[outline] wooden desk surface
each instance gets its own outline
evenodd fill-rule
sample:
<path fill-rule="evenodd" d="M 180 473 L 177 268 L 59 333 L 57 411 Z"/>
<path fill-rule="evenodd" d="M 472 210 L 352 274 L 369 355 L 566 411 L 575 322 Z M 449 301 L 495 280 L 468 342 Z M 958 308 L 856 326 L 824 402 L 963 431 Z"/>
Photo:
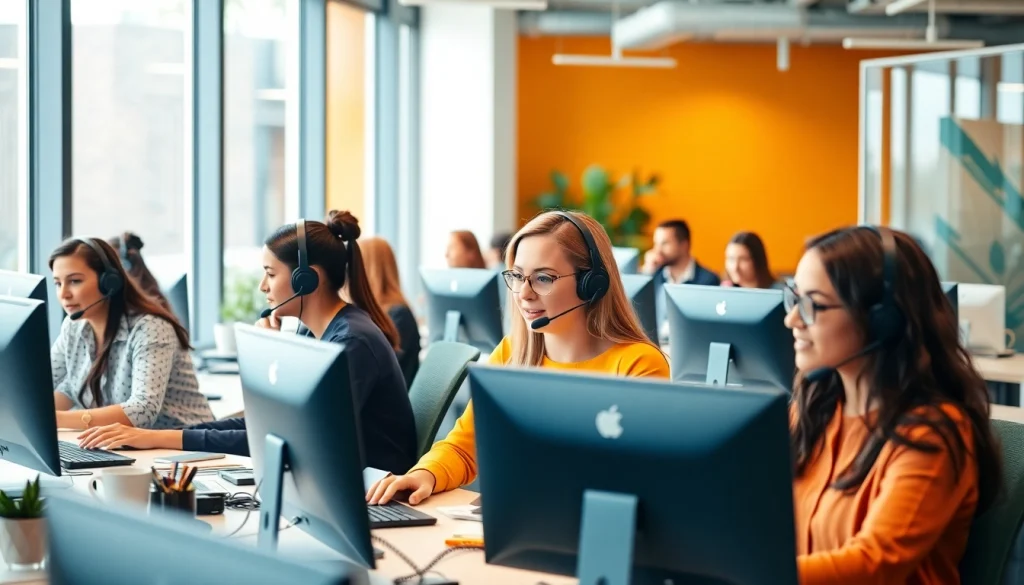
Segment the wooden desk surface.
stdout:
<path fill-rule="evenodd" d="M 1024 386 L 1024 354 L 1015 354 L 1008 357 L 998 358 L 975 356 L 973 358 L 975 366 L 981 375 L 988 381 L 1017 384 Z"/>
<path fill-rule="evenodd" d="M 443 541 L 455 534 L 480 534 L 482 523 L 451 519 L 436 511 L 436 507 L 468 504 L 479 495 L 462 489 L 434 496 L 418 508 L 438 519 L 436 526 L 375 530 L 374 534 L 397 548 L 421 567 L 447 547 Z M 463 584 L 512 585 L 531 585 L 542 581 L 551 585 L 576 584 L 576 579 L 529 572 L 485 564 L 483 550 L 454 552 L 435 567 L 436 571 Z M 297 527 L 280 532 L 278 552 L 285 557 L 314 560 L 329 560 L 341 557 Z M 223 515 L 197 517 L 211 524 L 213 536 L 225 536 L 243 525 L 233 539 L 255 546 L 259 517 L 257 512 L 250 513 L 248 520 L 244 511 L 226 510 Z M 375 547 L 385 551 L 384 558 L 377 562 L 377 573 L 392 578 L 407 575 L 413 572 L 398 556 L 375 542 Z M 48 583 L 45 572 L 12 573 L 0 562 L 0 585 L 29 583 L 42 585 Z M 137 460 L 135 465 L 146 468 L 152 465 L 155 458 L 177 452 L 169 450 L 124 452 Z M 35 477 L 35 473 L 8 463 L 0 462 L 0 481 L 8 481 L 17 477 Z M 69 477 L 76 492 L 86 495 L 91 478 L 103 474 L 105 469 L 95 469 L 91 475 Z M 216 467 L 228 464 L 250 466 L 249 458 L 229 456 L 224 459 L 197 463 L 201 467 Z M 61 431 L 60 440 L 72 441 L 78 433 Z M 253 492 L 250 485 L 236 490 Z M 198 475 L 197 479 L 216 477 L 208 475 Z"/>

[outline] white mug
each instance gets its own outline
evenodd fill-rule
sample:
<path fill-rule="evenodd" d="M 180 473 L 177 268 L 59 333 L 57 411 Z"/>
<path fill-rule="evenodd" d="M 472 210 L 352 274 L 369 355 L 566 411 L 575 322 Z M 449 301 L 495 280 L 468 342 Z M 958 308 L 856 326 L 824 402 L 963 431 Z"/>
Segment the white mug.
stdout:
<path fill-rule="evenodd" d="M 149 498 L 149 489 L 152 482 L 152 472 L 146 468 L 126 467 L 108 469 L 90 481 L 89 490 L 94 497 L 109 504 L 119 504 L 126 503 L 139 506 L 147 506 Z M 103 496 L 101 498 L 98 492 L 98 487 L 101 483 Z"/>

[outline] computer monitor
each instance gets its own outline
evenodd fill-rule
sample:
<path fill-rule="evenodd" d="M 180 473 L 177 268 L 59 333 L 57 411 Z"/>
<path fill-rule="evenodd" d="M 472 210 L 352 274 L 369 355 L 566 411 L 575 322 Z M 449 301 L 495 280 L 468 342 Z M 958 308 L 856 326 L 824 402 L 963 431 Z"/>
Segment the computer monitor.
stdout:
<path fill-rule="evenodd" d="M 504 335 L 502 305 L 499 296 L 505 287 L 500 273 L 489 269 L 421 269 L 421 277 L 427 294 L 429 341 L 460 341 L 476 347 L 483 352 L 489 353 L 500 344 Z"/>
<path fill-rule="evenodd" d="M 46 278 L 42 276 L 34 274 L 4 270 L 0 270 L 0 296 L 5 296 L 35 299 L 42 302 L 47 302 L 47 293 Z"/>
<path fill-rule="evenodd" d="M 199 534 L 184 522 L 169 515 L 148 516 L 130 508 L 122 509 L 117 506 L 103 506 L 84 500 L 81 496 L 48 494 L 46 503 L 49 547 L 48 571 L 51 585 L 135 585 L 151 583 L 179 583 L 193 585 L 222 585 L 226 583 L 243 583 L 247 585 L 269 585 L 283 583 L 298 583 L 316 585 L 344 585 L 352 583 L 340 565 L 330 568 L 288 560 L 250 546 L 243 546 L 223 538 Z"/>
<path fill-rule="evenodd" d="M 971 352 L 980 355 L 999 355 L 1006 352 L 1006 312 L 1005 287 L 1001 285 L 958 283 L 958 317 L 967 342 L 966 345 Z"/>
<path fill-rule="evenodd" d="M 5 379 L 0 384 L 0 460 L 12 462 L 39 472 L 60 476 L 61 469 L 58 451 L 53 383 L 49 355 L 50 348 L 46 305 L 40 300 L 0 296 L 0 371 Z"/>
<path fill-rule="evenodd" d="M 261 479 L 261 519 L 258 545 L 272 550 L 276 546 L 279 517 L 302 518 L 299 527 L 352 561 L 368 568 L 375 567 L 364 488 L 362 447 L 357 425 L 359 419 L 354 400 L 343 380 L 349 380 L 349 368 L 343 344 L 322 342 L 300 336 L 287 335 L 239 323 L 235 327 L 239 366 L 245 407 L 248 442 L 255 475 Z"/>
<path fill-rule="evenodd" d="M 783 290 L 684 285 L 665 285 L 668 309 L 672 379 L 679 381 L 701 381 L 714 385 L 730 385 L 760 382 L 791 391 L 795 368 L 794 339 L 784 323 Z"/>
<path fill-rule="evenodd" d="M 952 282 L 944 281 L 940 283 L 943 291 L 952 306 L 954 314 L 958 318 L 959 313 L 958 290 L 958 282 Z"/>
<path fill-rule="evenodd" d="M 631 300 L 635 312 L 648 338 L 655 344 L 659 343 L 657 319 L 657 312 L 654 281 L 652 277 L 638 274 L 623 274 L 621 277 L 627 297 Z"/>
<path fill-rule="evenodd" d="M 669 583 L 735 584 L 756 583 L 797 583 L 791 461 L 788 426 L 788 394 L 765 386 L 724 391 L 699 384 L 674 384 L 667 381 L 473 365 L 468 374 L 476 417 L 476 439 L 486 559 L 488 563 L 578 577 L 581 584 L 650 585 Z"/>
<path fill-rule="evenodd" d="M 183 274 L 162 291 L 171 306 L 172 311 L 179 321 L 182 326 L 188 331 L 190 331 L 190 315 L 189 302 L 188 279 L 187 274 Z"/>
<path fill-rule="evenodd" d="M 639 273 L 639 265 L 640 257 L 638 249 L 625 247 L 613 247 L 613 256 L 619 271 L 623 275 Z"/>

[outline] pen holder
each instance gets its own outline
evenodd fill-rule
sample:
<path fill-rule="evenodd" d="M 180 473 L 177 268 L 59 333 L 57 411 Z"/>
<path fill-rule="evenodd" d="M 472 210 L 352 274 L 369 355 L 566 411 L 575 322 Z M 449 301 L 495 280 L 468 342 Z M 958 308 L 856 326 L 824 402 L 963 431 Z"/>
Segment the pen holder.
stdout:
<path fill-rule="evenodd" d="M 182 513 L 194 518 L 196 515 L 196 494 L 195 490 L 191 488 L 184 491 L 172 491 L 165 493 L 155 486 L 150 486 L 149 510 L 151 514 L 156 510 L 169 511 Z"/>

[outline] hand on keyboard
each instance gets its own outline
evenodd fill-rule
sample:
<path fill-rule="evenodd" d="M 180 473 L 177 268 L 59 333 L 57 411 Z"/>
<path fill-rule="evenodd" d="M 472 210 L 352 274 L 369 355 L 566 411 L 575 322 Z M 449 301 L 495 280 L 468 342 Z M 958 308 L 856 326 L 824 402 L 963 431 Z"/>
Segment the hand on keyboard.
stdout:
<path fill-rule="evenodd" d="M 165 437 L 164 432 L 137 428 L 117 423 L 109 425 L 91 428 L 84 431 L 78 438 L 80 447 L 87 449 L 95 449 L 99 448 L 114 449 L 125 446 L 141 449 L 170 448 L 180 448 L 180 444 L 176 447 Z"/>

